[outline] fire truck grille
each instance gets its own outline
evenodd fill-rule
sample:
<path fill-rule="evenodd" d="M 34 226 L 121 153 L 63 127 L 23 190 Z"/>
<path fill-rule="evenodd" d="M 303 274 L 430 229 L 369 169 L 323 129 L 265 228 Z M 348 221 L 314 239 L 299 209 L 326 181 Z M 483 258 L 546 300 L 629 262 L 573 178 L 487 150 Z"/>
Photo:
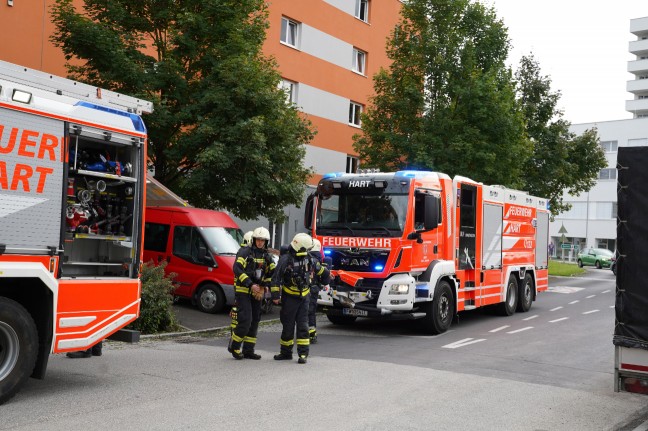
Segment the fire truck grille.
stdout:
<path fill-rule="evenodd" d="M 351 249 L 329 249 L 331 254 L 327 255 L 332 258 L 333 269 L 357 272 L 361 272 L 379 273 L 383 271 L 389 256 L 389 250 Z"/>

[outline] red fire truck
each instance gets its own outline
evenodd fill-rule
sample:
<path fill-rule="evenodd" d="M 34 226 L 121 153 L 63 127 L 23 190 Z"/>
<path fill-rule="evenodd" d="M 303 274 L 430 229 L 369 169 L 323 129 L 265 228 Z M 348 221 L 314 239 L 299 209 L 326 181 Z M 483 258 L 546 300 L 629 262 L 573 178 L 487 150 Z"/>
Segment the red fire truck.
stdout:
<path fill-rule="evenodd" d="M 146 146 L 147 134 L 140 113 L 152 112 L 152 103 L 4 62 L 0 62 L 0 404 L 12 397 L 29 376 L 43 379 L 50 354 L 86 349 L 119 330 L 138 317 L 140 300 L 140 270 L 142 251 L 143 210 L 145 201 Z"/>
<path fill-rule="evenodd" d="M 321 241 L 325 255 L 332 259 L 333 279 L 329 292 L 321 292 L 318 302 L 326 307 L 329 320 L 337 324 L 350 324 L 360 317 L 395 319 L 419 319 L 427 332 L 437 334 L 446 331 L 458 312 L 493 305 L 504 315 L 528 311 L 539 292 L 548 288 L 548 231 L 549 215 L 547 200 L 500 186 L 489 186 L 458 176 L 453 179 L 442 173 L 419 171 L 399 171 L 392 173 L 367 172 L 356 174 L 333 173 L 325 175 L 307 201 L 305 213 L 306 227 Z"/>

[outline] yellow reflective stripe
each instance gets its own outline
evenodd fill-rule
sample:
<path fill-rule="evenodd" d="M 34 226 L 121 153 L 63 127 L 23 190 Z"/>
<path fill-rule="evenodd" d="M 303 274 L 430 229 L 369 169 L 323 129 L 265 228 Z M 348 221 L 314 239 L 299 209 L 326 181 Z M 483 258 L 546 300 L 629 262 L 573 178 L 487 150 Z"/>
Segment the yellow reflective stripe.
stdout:
<path fill-rule="evenodd" d="M 240 258 L 237 258 L 236 262 L 239 263 L 245 267 L 246 261 L 243 257 L 238 257 Z"/>
<path fill-rule="evenodd" d="M 247 336 L 243 338 L 243 341 L 246 343 L 256 343 L 257 339 L 258 338 L 249 337 Z"/>
<path fill-rule="evenodd" d="M 271 281 L 271 277 L 267 277 L 269 278 L 264 278 L 262 281 L 265 283 L 269 283 Z"/>
<path fill-rule="evenodd" d="M 293 346 L 294 342 L 294 340 L 284 341 L 285 340 L 280 340 L 280 344 L 284 346 L 289 347 Z"/>
<path fill-rule="evenodd" d="M 300 345 L 309 345 L 310 343 L 309 337 L 305 339 L 297 339 L 297 344 Z"/>
<path fill-rule="evenodd" d="M 280 290 L 281 289 L 277 286 L 272 286 L 270 290 L 272 291 L 270 292 L 279 292 Z"/>
<path fill-rule="evenodd" d="M 270 264 L 269 267 L 270 270 L 274 270 L 276 267 L 275 263 L 274 262 Z"/>
<path fill-rule="evenodd" d="M 241 293 L 249 293 L 251 289 L 243 286 L 238 286 L 238 284 L 235 288 L 235 291 Z"/>
<path fill-rule="evenodd" d="M 291 288 L 284 286 L 282 290 L 288 294 L 295 296 L 305 296 L 309 294 L 310 290 L 308 289 L 304 290 L 300 290 L 293 288 Z"/>
<path fill-rule="evenodd" d="M 321 265 L 320 269 L 317 274 L 318 276 L 322 275 L 323 271 L 324 273 L 325 268 L 322 266 Z"/>
<path fill-rule="evenodd" d="M 237 278 L 241 281 L 241 282 L 247 279 L 248 278 L 249 278 L 247 274 L 243 273 Z"/>
<path fill-rule="evenodd" d="M 233 341 L 238 342 L 244 341 L 243 340 L 243 338 L 238 336 L 234 333 L 233 332 L 232 337 Z"/>
<path fill-rule="evenodd" d="M 296 256 L 305 256 L 309 253 L 307 252 L 298 252 L 297 251 Z"/>

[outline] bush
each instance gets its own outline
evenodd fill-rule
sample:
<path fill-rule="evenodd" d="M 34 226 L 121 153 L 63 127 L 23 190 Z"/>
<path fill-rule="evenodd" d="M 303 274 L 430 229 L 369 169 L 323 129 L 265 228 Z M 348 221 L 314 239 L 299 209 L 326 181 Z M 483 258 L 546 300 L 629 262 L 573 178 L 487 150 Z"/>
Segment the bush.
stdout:
<path fill-rule="evenodd" d="M 142 286 L 140 312 L 139 318 L 132 323 L 128 328 L 138 330 L 145 334 L 174 331 L 179 329 L 176 317 L 172 309 L 173 299 L 172 292 L 174 288 L 172 281 L 176 274 L 171 274 L 167 277 L 164 272 L 166 261 L 157 266 L 150 262 L 143 265 L 141 278 Z"/>

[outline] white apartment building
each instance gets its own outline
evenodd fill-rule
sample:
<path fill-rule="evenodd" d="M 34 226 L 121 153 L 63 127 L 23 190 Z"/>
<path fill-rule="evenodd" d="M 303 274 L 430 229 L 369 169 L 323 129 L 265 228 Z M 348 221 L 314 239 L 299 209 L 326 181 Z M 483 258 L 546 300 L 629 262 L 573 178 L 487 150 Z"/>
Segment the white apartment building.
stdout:
<path fill-rule="evenodd" d="M 561 249 L 563 234 L 566 243 L 576 245 L 581 249 L 585 247 L 607 248 L 614 251 L 616 247 L 617 207 L 617 151 L 619 147 L 643 145 L 648 145 L 648 17 L 630 20 L 630 32 L 637 38 L 629 43 L 629 52 L 637 57 L 628 63 L 628 72 L 634 75 L 634 79 L 627 82 L 627 91 L 633 94 L 633 99 L 626 101 L 626 111 L 633 113 L 633 119 L 577 124 L 571 126 L 570 131 L 576 134 L 581 134 L 588 129 L 596 128 L 607 159 L 607 167 L 600 171 L 597 183 L 590 191 L 574 197 L 565 193 L 564 200 L 572 204 L 571 210 L 557 216 L 550 226 L 550 234 L 554 247 L 554 255 L 568 257 L 574 255 L 574 251 Z"/>

